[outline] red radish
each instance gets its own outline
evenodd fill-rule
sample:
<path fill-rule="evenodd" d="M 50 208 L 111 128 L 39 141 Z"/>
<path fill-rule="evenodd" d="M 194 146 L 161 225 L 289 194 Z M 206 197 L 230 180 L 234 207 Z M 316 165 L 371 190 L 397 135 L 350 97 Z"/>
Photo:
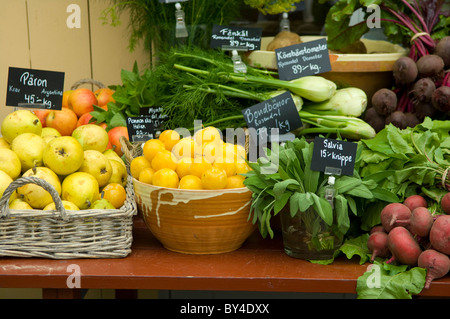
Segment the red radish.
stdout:
<path fill-rule="evenodd" d="M 381 223 L 386 232 L 389 232 L 392 228 L 396 226 L 396 222 L 399 220 L 408 220 L 411 215 L 411 210 L 405 205 L 401 203 L 390 203 L 384 207 L 380 214 Z"/>
<path fill-rule="evenodd" d="M 424 287 L 427 289 L 429 288 L 431 283 L 434 279 L 438 279 L 445 276 L 450 270 L 450 258 L 446 255 L 439 252 L 433 249 L 424 250 L 420 255 L 418 259 L 418 265 L 419 267 L 427 269 L 426 282 Z"/>
<path fill-rule="evenodd" d="M 441 202 L 441 207 L 443 211 L 447 214 L 450 214 L 450 192 L 449 192 L 442 197 Z"/>
<path fill-rule="evenodd" d="M 390 254 L 390 252 L 387 244 L 388 240 L 388 234 L 383 231 L 375 232 L 373 233 L 369 236 L 367 244 L 368 248 L 372 254 L 371 261 L 374 261 L 376 257 L 387 258 Z"/>
<path fill-rule="evenodd" d="M 375 232 L 385 232 L 385 231 L 382 225 L 377 225 L 373 227 L 372 228 L 369 233 L 369 235 L 370 235 Z"/>
<path fill-rule="evenodd" d="M 412 212 L 415 208 L 420 207 L 428 207 L 427 202 L 423 196 L 419 195 L 411 195 L 404 200 L 403 204 L 406 205 Z"/>
<path fill-rule="evenodd" d="M 413 266 L 417 264 L 418 258 L 422 251 L 419 245 L 415 240 L 409 231 L 405 228 L 401 226 L 397 226 L 390 231 L 388 235 L 388 247 L 395 260 L 402 264 L 407 265 Z"/>
<path fill-rule="evenodd" d="M 425 207 L 418 207 L 411 211 L 411 217 L 406 220 L 401 220 L 396 223 L 405 227 L 413 234 L 422 237 L 426 237 L 428 236 L 434 221 L 433 217 L 430 211 Z"/>
<path fill-rule="evenodd" d="M 430 242 L 433 248 L 438 251 L 445 254 L 450 255 L 450 215 L 439 215 L 434 222 L 431 228 L 429 236 Z"/>

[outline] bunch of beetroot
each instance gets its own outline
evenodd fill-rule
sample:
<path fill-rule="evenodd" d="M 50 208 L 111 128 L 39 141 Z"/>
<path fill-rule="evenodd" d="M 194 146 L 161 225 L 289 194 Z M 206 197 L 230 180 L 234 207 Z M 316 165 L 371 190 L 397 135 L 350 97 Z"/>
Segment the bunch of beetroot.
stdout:
<path fill-rule="evenodd" d="M 425 117 L 435 118 L 450 114 L 450 36 L 446 36 L 437 43 L 432 53 L 421 56 L 416 60 L 407 56 L 402 57 L 395 61 L 393 68 L 393 76 L 395 81 L 395 85 L 393 89 L 383 88 L 375 92 L 371 99 L 372 105 L 366 112 L 365 119 L 377 132 L 390 123 L 401 129 L 408 127 L 413 127 L 422 122 Z"/>
<path fill-rule="evenodd" d="M 380 215 L 381 225 L 374 227 L 370 233 L 367 244 L 369 249 L 372 254 L 372 262 L 376 257 L 389 258 L 386 262 L 391 263 L 395 261 L 400 264 L 425 268 L 427 272 L 425 288 L 429 288 L 432 280 L 444 277 L 450 270 L 450 192 L 442 198 L 441 203 L 442 208 L 445 214 L 434 216 L 427 207 L 427 203 L 424 197 L 417 195 L 413 195 L 405 199 L 404 203 L 392 203 L 385 206 Z"/>

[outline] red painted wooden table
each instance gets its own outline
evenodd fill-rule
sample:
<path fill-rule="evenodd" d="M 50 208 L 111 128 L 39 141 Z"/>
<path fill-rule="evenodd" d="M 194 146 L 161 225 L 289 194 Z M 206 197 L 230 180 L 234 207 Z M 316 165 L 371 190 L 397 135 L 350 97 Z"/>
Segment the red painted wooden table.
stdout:
<path fill-rule="evenodd" d="M 43 298 L 71 298 L 80 296 L 80 289 L 115 289 L 119 291 L 134 291 L 138 289 L 187 290 L 291 292 L 342 293 L 356 294 L 356 279 L 367 270 L 368 265 L 360 265 L 358 260 L 339 259 L 330 265 L 319 265 L 290 257 L 284 253 L 280 236 L 275 239 L 262 239 L 257 230 L 245 243 L 241 248 L 233 252 L 214 255 L 189 255 L 172 252 L 162 247 L 138 218 L 135 223 L 134 240 L 131 254 L 125 258 L 115 259 L 80 259 L 58 260 L 31 258 L 0 258 L 0 288 L 43 288 Z M 434 281 L 429 289 L 422 292 L 421 296 L 450 297 L 450 275 L 438 280 Z M 74 274 L 73 265 L 80 271 L 79 286 L 68 289 L 68 279 L 73 284 L 77 283 L 69 277 Z"/>

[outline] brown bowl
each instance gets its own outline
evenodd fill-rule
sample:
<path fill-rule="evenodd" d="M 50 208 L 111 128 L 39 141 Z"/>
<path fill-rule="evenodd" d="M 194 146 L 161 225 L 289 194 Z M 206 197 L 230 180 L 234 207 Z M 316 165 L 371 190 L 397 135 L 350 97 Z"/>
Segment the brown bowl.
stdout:
<path fill-rule="evenodd" d="M 229 252 L 238 249 L 256 228 L 249 217 L 251 201 L 251 190 L 244 188 L 217 190 L 185 190 L 159 187 L 143 183 L 133 178 L 137 206 L 147 226 L 155 237 L 160 241 L 165 248 L 172 251 L 189 254 L 215 254 Z"/>
<path fill-rule="evenodd" d="M 333 51 L 329 51 L 331 71 L 319 75 L 332 81 L 341 86 L 350 86 L 357 87 L 365 91 L 368 97 L 369 105 L 372 95 L 379 89 L 392 87 L 394 80 L 392 73 L 394 64 L 397 59 L 403 56 L 407 55 L 407 50 L 398 45 L 393 44 L 389 42 L 381 40 L 361 39 L 366 48 L 367 53 L 363 54 L 345 54 Z M 263 37 L 261 43 L 261 50 L 253 51 L 246 56 L 246 60 L 251 66 L 277 70 L 277 64 L 275 52 L 265 50 L 266 46 L 274 37 Z M 317 40 L 325 37 L 322 36 L 302 36 L 301 39 L 305 42 Z"/>

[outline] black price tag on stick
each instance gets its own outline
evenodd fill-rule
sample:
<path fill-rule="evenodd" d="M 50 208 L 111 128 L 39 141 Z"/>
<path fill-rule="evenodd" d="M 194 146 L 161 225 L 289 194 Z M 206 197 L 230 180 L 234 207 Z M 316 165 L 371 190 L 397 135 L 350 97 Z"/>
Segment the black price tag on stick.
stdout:
<path fill-rule="evenodd" d="M 262 32 L 262 28 L 249 28 L 230 26 L 213 25 L 210 46 L 212 48 L 220 48 L 224 50 L 251 51 L 260 49 Z"/>
<path fill-rule="evenodd" d="M 155 130 L 154 124 L 152 121 L 151 116 L 140 116 L 136 117 L 128 117 L 127 122 L 128 136 L 130 141 L 135 142 L 142 141 L 146 141 L 154 138 L 154 134 Z"/>
<path fill-rule="evenodd" d="M 333 175 L 346 175 L 353 176 L 356 157 L 357 145 L 356 143 L 327 138 L 322 138 L 316 136 L 314 140 L 314 146 L 311 167 L 312 170 L 317 171 L 321 171 Z"/>
<path fill-rule="evenodd" d="M 275 97 L 242 110 L 242 113 L 249 129 L 255 131 L 257 137 L 264 133 L 267 137 L 271 137 L 270 132 L 274 129 L 278 129 L 278 135 L 289 133 L 289 132 L 302 126 L 302 122 L 290 92 L 285 92 Z"/>
<path fill-rule="evenodd" d="M 140 108 L 140 116 L 145 116 L 150 119 L 153 125 L 154 129 L 158 130 L 162 128 L 162 125 L 167 117 L 167 115 L 163 114 L 162 109 L 161 107 L 142 107 L 144 108 Z"/>
<path fill-rule="evenodd" d="M 316 40 L 277 49 L 276 48 L 275 52 L 278 69 L 279 77 L 282 80 L 291 80 L 302 77 L 331 71 L 331 65 L 329 57 L 329 53 L 326 38 L 322 39 Z"/>
<path fill-rule="evenodd" d="M 8 78 L 6 101 L 7 106 L 30 108 L 37 108 L 57 110 L 61 110 L 62 106 L 62 100 L 64 88 L 64 81 L 65 73 L 52 71 L 29 69 L 9 67 Z"/>

